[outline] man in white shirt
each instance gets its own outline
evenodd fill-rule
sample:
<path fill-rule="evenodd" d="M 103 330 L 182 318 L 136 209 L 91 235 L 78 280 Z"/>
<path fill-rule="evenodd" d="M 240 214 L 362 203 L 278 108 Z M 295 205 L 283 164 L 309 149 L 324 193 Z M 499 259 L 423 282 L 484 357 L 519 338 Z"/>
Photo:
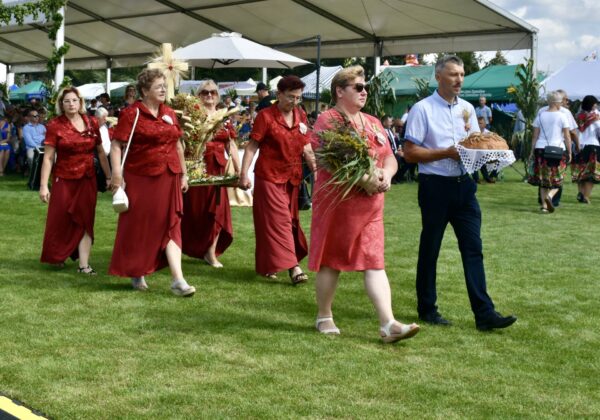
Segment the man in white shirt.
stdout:
<path fill-rule="evenodd" d="M 486 105 L 487 100 L 485 100 L 487 99 L 483 96 L 479 98 L 479 107 L 475 108 L 476 116 L 479 118 L 483 117 L 485 120 L 487 130 L 488 129 L 490 129 L 493 120 L 491 108 Z"/>
<path fill-rule="evenodd" d="M 422 229 L 420 241 L 416 283 L 419 318 L 425 322 L 436 325 L 447 325 L 451 324 L 437 311 L 436 272 L 437 261 L 447 223 L 452 225 L 456 234 L 460 250 L 471 308 L 475 316 L 476 328 L 484 331 L 511 326 L 517 319 L 513 316 L 505 317 L 496 312 L 492 301 L 487 292 L 480 233 L 481 225 L 481 212 L 475 193 L 477 188 L 475 183 L 467 174 L 456 149 L 456 144 L 470 133 L 479 131 L 473 106 L 459 97 L 464 79 L 464 64 L 458 56 L 443 56 L 436 64 L 435 71 L 438 88 L 433 94 L 414 105 L 409 114 L 405 136 L 406 140 L 404 153 L 407 161 L 419 163 L 419 202 L 422 218 Z"/>
<path fill-rule="evenodd" d="M 39 110 L 31 109 L 28 114 L 29 123 L 24 126 L 22 131 L 26 149 L 26 154 L 29 168 L 31 169 L 32 167 L 35 149 L 41 147 L 45 138 L 46 132 L 46 127 L 40 123 L 40 119 Z"/>

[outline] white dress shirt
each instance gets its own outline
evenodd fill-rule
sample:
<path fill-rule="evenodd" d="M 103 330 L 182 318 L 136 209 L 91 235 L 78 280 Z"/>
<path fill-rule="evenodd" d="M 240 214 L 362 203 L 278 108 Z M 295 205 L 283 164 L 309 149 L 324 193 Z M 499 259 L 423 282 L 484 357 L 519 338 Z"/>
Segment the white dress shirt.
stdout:
<path fill-rule="evenodd" d="M 471 133 L 480 131 L 478 125 L 474 107 L 468 102 L 460 98 L 456 98 L 454 104 L 450 104 L 438 94 L 437 89 L 432 95 L 420 101 L 411 108 L 407 121 L 405 138 L 418 146 L 428 149 L 444 149 L 455 145 Z M 431 162 L 419 163 L 419 173 L 446 176 L 459 176 L 466 173 L 462 164 L 452 159 L 444 159 Z M 465 113 L 468 117 L 469 131 L 466 132 Z"/>

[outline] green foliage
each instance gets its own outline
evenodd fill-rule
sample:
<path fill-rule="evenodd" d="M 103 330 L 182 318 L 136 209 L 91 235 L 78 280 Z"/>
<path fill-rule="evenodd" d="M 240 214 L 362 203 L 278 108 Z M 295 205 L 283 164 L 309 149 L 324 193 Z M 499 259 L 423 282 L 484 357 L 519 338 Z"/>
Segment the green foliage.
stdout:
<path fill-rule="evenodd" d="M 332 97 L 330 89 L 322 89 L 324 90 L 320 91 L 320 97 L 319 99 L 321 103 L 327 104 L 331 104 Z"/>
<path fill-rule="evenodd" d="M 383 117 L 385 114 L 384 104 L 394 104 L 396 100 L 395 92 L 391 83 L 396 77 L 390 72 L 383 72 L 376 76 L 371 78 L 368 84 L 369 92 L 363 111 L 379 118 Z"/>
<path fill-rule="evenodd" d="M 502 51 L 498 50 L 493 58 L 488 61 L 485 66 L 486 67 L 493 65 L 507 65 L 508 61 L 502 52 Z"/>
<path fill-rule="evenodd" d="M 519 64 L 516 69 L 515 73 L 520 82 L 518 86 L 511 85 L 507 90 L 522 113 L 525 121 L 525 131 L 520 135 L 514 137 L 512 148 L 514 149 L 520 145 L 521 155 L 521 159 L 525 162 L 530 154 L 533 129 L 532 124 L 537 112 L 539 100 L 539 83 L 534 70 L 534 61 L 529 59 L 523 64 Z"/>
<path fill-rule="evenodd" d="M 429 80 L 424 78 L 415 78 L 413 79 L 417 87 L 417 90 L 416 95 L 417 101 L 419 101 L 429 96 L 430 94 Z"/>
<path fill-rule="evenodd" d="M 331 178 L 327 181 L 326 185 L 331 185 L 335 194 L 339 195 L 339 199 L 344 200 L 353 188 L 357 187 L 365 176 L 372 176 L 375 169 L 375 162 L 369 154 L 370 149 L 367 139 L 363 138 L 354 128 L 346 116 L 342 114 L 343 122 L 333 122 L 333 128 L 329 130 L 324 130 L 318 133 L 320 145 L 314 152 L 319 166 L 324 168 L 331 174 Z"/>
<path fill-rule="evenodd" d="M 13 18 L 19 25 L 23 25 L 25 18 L 30 15 L 35 19 L 39 18 L 40 14 L 44 14 L 47 20 L 50 24 L 48 36 L 53 43 L 52 54 L 47 63 L 47 68 L 50 73 L 53 74 L 61 60 L 69 49 L 69 45 L 65 44 L 57 49 L 53 42 L 56 40 L 57 33 L 61 26 L 63 18 L 59 12 L 60 8 L 66 5 L 67 0 L 39 0 L 36 2 L 29 2 L 6 6 L 0 3 L 0 22 L 8 26 Z"/>
<path fill-rule="evenodd" d="M 73 82 L 69 76 L 65 76 L 60 86 L 53 92 L 52 96 L 48 99 L 47 114 L 47 118 L 48 120 L 56 116 L 56 112 L 55 108 L 57 99 L 58 99 L 58 95 L 61 89 L 67 86 L 73 86 Z"/>

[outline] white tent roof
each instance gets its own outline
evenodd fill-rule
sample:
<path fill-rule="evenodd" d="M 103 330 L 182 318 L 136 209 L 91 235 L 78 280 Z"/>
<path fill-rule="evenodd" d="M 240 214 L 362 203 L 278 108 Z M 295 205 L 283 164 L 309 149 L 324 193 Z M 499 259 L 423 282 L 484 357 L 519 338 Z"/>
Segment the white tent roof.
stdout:
<path fill-rule="evenodd" d="M 179 49 L 173 51 L 173 57 L 178 59 L 187 61 L 191 66 L 210 68 L 249 67 L 290 68 L 311 63 L 291 55 L 246 39 L 239 33 L 223 32 L 213 34 L 208 38 Z"/>
<path fill-rule="evenodd" d="M 171 42 L 175 48 L 189 45 L 221 31 L 242 33 L 246 38 L 268 46 L 275 47 L 320 35 L 322 42 L 321 57 L 387 56 L 418 52 L 469 51 L 530 48 L 535 28 L 486 0 L 330 0 L 324 1 L 302 0 L 69 0 L 66 10 L 65 40 L 71 47 L 66 57 L 66 68 L 105 68 L 109 62 L 113 68 L 144 64 L 163 42 Z M 22 26 L 0 26 L 0 62 L 11 65 L 14 72 L 43 70 L 52 49 L 43 24 L 31 23 Z M 311 40 L 295 46 L 277 48 L 293 55 L 307 59 L 315 59 L 317 41 Z"/>
<path fill-rule="evenodd" d="M 325 89 L 329 90 L 331 85 L 332 78 L 344 67 L 340 66 L 327 67 L 323 66 L 320 69 L 320 75 L 319 92 L 321 92 Z M 303 77 L 302 80 L 305 84 L 305 87 L 303 91 L 303 97 L 315 99 L 316 97 L 316 70 L 311 73 Z"/>
<path fill-rule="evenodd" d="M 105 84 L 101 83 L 88 83 L 90 84 L 85 84 L 78 87 L 77 88 L 84 99 L 89 100 L 95 98 L 99 95 L 105 92 Z M 130 83 L 124 82 L 111 82 L 109 91 L 122 87 Z"/>
<path fill-rule="evenodd" d="M 575 61 L 568 64 L 545 79 L 541 84 L 540 95 L 544 96 L 548 92 L 560 89 L 566 91 L 569 99 L 576 100 L 580 100 L 587 95 L 593 95 L 600 99 L 600 78 L 597 76 L 600 75 L 600 61 Z"/>

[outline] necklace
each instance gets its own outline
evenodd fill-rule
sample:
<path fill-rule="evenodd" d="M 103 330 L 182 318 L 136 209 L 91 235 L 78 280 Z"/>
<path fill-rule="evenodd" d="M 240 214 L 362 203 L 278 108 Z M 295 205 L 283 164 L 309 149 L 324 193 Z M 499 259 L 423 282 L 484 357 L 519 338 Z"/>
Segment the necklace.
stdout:
<path fill-rule="evenodd" d="M 360 123 L 360 127 L 356 120 L 355 116 L 351 119 L 345 111 L 336 106 L 335 109 L 343 116 L 354 125 L 357 130 L 358 131 L 362 131 L 363 136 L 366 131 L 366 127 L 363 119 L 362 114 L 359 110 L 358 114 Z"/>

